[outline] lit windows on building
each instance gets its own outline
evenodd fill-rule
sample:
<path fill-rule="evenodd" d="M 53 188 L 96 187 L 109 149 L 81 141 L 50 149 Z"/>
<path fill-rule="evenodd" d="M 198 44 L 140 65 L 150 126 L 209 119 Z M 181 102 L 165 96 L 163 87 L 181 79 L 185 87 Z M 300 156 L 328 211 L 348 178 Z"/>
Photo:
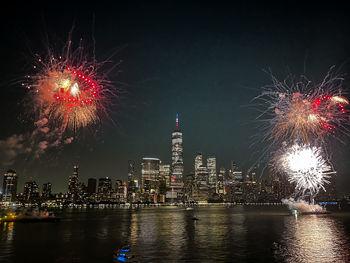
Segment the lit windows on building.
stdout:
<path fill-rule="evenodd" d="M 208 178 L 208 182 L 210 187 L 216 187 L 217 180 L 216 163 L 216 157 L 208 157 L 207 160 Z"/>
<path fill-rule="evenodd" d="M 15 170 L 9 170 L 4 174 L 3 181 L 3 193 L 2 200 L 5 202 L 11 202 L 15 201 L 16 197 L 17 189 L 17 175 Z"/>
<path fill-rule="evenodd" d="M 142 177 L 142 188 L 144 192 L 148 192 L 155 191 L 157 187 L 158 179 L 159 181 L 160 169 L 160 160 L 157 158 L 143 158 L 142 161 L 141 175 Z"/>

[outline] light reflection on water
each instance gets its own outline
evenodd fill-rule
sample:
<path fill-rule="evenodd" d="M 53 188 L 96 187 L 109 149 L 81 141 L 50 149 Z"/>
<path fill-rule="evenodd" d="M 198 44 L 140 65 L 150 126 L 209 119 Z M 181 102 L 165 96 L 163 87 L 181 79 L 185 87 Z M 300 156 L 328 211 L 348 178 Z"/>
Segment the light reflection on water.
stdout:
<path fill-rule="evenodd" d="M 280 258 L 287 262 L 322 262 L 326 263 L 335 262 L 350 262 L 349 249 L 349 237 L 345 235 L 343 225 L 334 219 L 334 218 L 323 215 L 309 215 L 296 218 L 292 217 L 286 217 L 284 221 L 285 229 L 283 236 L 279 253 Z"/>
<path fill-rule="evenodd" d="M 1 230 L 0 233 L 0 252 L 1 250 L 0 257 L 0 262 L 10 262 L 11 255 L 14 253 L 14 248 L 12 243 L 14 239 L 14 223 L 12 222 L 5 222 L 1 224 L 0 225 Z"/>
<path fill-rule="evenodd" d="M 300 262 L 349 262 L 349 256 L 350 214 L 345 214 L 317 216 L 301 216 L 297 220 L 285 210 L 264 207 L 248 209 L 241 206 L 231 208 L 221 207 L 207 207 L 197 208 L 193 211 L 188 211 L 180 207 L 172 207 L 129 209 L 77 210 L 65 210 L 62 214 L 62 221 L 56 224 L 52 223 L 32 224 L 2 224 L 0 230 L 0 262 L 28 262 L 28 259 L 45 259 L 50 258 L 50 262 L 64 263 L 77 262 L 91 263 L 100 262 L 112 262 L 112 252 L 124 245 L 130 245 L 140 262 Z M 199 217 L 198 221 L 191 220 L 193 215 Z M 278 249 L 272 249 L 275 241 L 278 245 Z"/>

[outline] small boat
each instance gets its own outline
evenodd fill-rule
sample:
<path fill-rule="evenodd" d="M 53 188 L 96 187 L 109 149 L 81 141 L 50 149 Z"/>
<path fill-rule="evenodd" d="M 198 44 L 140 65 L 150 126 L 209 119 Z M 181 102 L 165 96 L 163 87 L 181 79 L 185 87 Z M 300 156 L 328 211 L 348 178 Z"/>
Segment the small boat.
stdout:
<path fill-rule="evenodd" d="M 187 207 L 186 209 L 187 211 L 194 210 L 194 208 L 192 207 Z"/>
<path fill-rule="evenodd" d="M 113 254 L 113 261 L 116 262 L 137 262 L 135 256 L 136 255 L 131 254 L 131 249 L 128 247 L 122 247 L 124 248 L 117 249 Z"/>
<path fill-rule="evenodd" d="M 135 255 L 128 255 L 121 253 L 120 253 L 116 255 L 113 255 L 114 262 L 136 262 Z"/>
<path fill-rule="evenodd" d="M 132 250 L 128 247 L 124 247 L 117 250 L 118 253 L 124 252 L 122 253 L 129 252 Z"/>

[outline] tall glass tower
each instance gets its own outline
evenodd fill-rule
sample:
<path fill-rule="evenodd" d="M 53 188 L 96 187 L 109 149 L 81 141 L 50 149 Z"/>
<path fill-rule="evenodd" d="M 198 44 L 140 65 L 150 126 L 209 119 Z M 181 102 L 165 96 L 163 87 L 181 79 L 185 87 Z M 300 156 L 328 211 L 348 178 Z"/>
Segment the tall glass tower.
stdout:
<path fill-rule="evenodd" d="M 76 199 L 78 192 L 78 165 L 73 166 L 74 170 L 72 174 L 69 178 L 68 189 L 68 194 L 72 201 Z"/>
<path fill-rule="evenodd" d="M 157 184 L 159 180 L 159 176 L 160 160 L 157 158 L 143 158 L 142 161 L 142 167 L 141 171 L 142 179 L 142 188 L 144 192 L 152 192 L 157 190 Z"/>
<path fill-rule="evenodd" d="M 16 197 L 17 189 L 17 175 L 15 170 L 9 170 L 4 174 L 3 181 L 3 195 L 2 200 L 4 201 L 11 202 L 15 201 Z"/>
<path fill-rule="evenodd" d="M 207 166 L 209 178 L 209 184 L 211 187 L 215 187 L 216 185 L 217 180 L 216 165 L 216 157 L 208 157 L 207 160 Z"/>
<path fill-rule="evenodd" d="M 199 167 L 203 165 L 202 153 L 200 152 L 199 151 L 195 157 L 194 163 L 195 177 L 196 178 L 198 177 L 198 173 Z"/>
<path fill-rule="evenodd" d="M 131 160 L 129 160 L 128 163 L 128 183 L 133 182 L 134 178 L 135 170 L 135 161 Z"/>
<path fill-rule="evenodd" d="M 171 180 L 170 184 L 174 186 L 183 186 L 183 174 L 184 170 L 183 157 L 183 135 L 180 129 L 179 128 L 179 121 L 178 114 L 176 114 L 176 128 L 172 133 L 172 154 L 171 175 Z"/>

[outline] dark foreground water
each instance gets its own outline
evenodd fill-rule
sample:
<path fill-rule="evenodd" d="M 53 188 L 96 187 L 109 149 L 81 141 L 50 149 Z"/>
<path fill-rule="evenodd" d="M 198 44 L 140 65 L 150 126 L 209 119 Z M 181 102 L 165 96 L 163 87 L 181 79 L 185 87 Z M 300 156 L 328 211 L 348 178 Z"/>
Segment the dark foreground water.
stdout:
<path fill-rule="evenodd" d="M 9 223 L 0 225 L 0 262 L 82 262 L 86 263 L 99 262 L 112 262 L 112 251 L 128 243 L 136 255 L 139 262 L 290 262 L 350 262 L 350 213 L 334 213 L 327 215 L 312 215 L 295 217 L 288 215 L 287 210 L 280 208 L 263 207 L 247 208 L 241 206 L 232 208 L 220 207 L 207 207 L 197 208 L 193 211 L 187 211 L 181 207 L 141 208 L 136 210 L 124 209 L 106 209 L 66 210 L 61 212 L 62 221 L 58 223 Z M 191 220 L 194 214 L 201 220 L 195 221 Z M 277 241 L 276 247 L 272 244 Z"/>

